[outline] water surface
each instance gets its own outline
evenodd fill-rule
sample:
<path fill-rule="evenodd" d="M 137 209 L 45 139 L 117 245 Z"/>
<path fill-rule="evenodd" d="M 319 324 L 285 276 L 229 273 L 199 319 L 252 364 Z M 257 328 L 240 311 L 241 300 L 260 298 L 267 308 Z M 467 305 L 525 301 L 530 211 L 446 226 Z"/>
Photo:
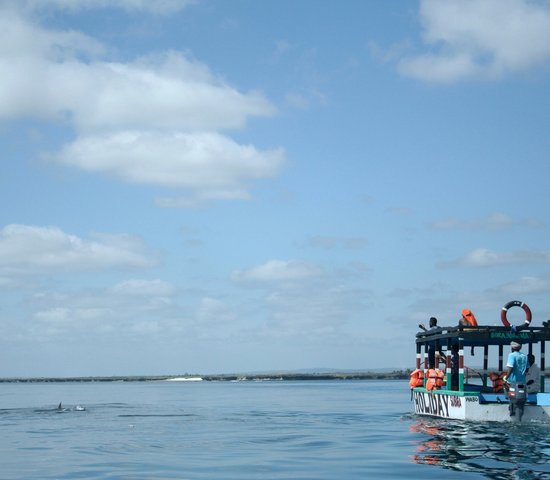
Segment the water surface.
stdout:
<path fill-rule="evenodd" d="M 550 478 L 550 425 L 521 425 L 479 424 L 416 417 L 410 413 L 412 408 L 407 381 L 360 381 L 178 382 L 39 383 L 27 384 L 0 384 L 0 456 L 2 463 L 0 479 L 342 479 L 376 478 L 479 478 L 512 479 Z M 77 405 L 85 406 L 85 411 L 75 410 Z"/>

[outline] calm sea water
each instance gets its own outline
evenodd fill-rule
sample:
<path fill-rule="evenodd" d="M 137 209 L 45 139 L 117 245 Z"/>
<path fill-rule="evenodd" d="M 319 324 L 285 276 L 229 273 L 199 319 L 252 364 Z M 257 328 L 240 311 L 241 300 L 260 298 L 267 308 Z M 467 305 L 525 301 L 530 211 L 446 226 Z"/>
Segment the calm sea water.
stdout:
<path fill-rule="evenodd" d="M 267 382 L 141 382 L 0 384 L 0 479 L 324 479 L 433 478 L 550 479 L 550 425 L 520 425 L 474 424 L 419 418 L 409 413 L 411 406 L 407 381 L 271 381 Z M 85 411 L 75 410 L 76 405 L 85 406 Z M 56 408 L 63 401 L 63 410 Z"/>

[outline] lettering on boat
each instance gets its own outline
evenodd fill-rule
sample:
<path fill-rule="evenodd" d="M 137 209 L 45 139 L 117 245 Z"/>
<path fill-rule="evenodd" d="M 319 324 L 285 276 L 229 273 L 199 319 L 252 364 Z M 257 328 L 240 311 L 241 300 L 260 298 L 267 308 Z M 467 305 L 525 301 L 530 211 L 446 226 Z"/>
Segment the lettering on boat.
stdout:
<path fill-rule="evenodd" d="M 421 392 L 414 392 L 415 412 L 449 418 L 449 397 L 455 397 L 444 394 L 429 394 Z"/>
<path fill-rule="evenodd" d="M 520 333 L 509 332 L 493 331 L 489 334 L 491 339 L 496 339 L 500 338 L 505 339 L 521 339 L 525 340 L 529 339 L 529 335 L 528 332 L 518 332 Z"/>
<path fill-rule="evenodd" d="M 477 403 L 479 402 L 479 398 L 476 396 L 468 396 L 470 397 L 466 397 L 466 401 L 469 402 Z"/>
<path fill-rule="evenodd" d="M 451 406 L 456 407 L 461 407 L 461 397 L 452 395 L 454 396 L 450 396 L 450 402 Z"/>

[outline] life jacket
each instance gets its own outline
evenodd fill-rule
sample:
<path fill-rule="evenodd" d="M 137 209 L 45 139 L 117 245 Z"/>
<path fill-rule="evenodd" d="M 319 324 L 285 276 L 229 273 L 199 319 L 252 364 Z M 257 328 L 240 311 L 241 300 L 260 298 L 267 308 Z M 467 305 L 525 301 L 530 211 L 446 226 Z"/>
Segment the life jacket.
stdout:
<path fill-rule="evenodd" d="M 491 372 L 489 375 L 490 380 L 492 381 L 492 386 L 494 394 L 495 393 L 503 392 L 505 388 L 504 385 L 504 378 L 506 374 L 505 372 L 500 373 L 498 372 Z"/>
<path fill-rule="evenodd" d="M 415 369 L 410 375 L 410 379 L 409 384 L 411 388 L 420 387 L 424 386 L 424 374 L 423 370 L 419 369 Z"/>
<path fill-rule="evenodd" d="M 471 310 L 467 309 L 463 309 L 462 312 L 463 317 L 464 317 L 469 325 L 469 326 L 474 327 L 478 326 L 477 321 Z"/>
<path fill-rule="evenodd" d="M 443 370 L 435 369 L 428 369 L 428 378 L 426 384 L 426 389 L 429 391 L 443 387 L 445 384 L 445 375 Z"/>

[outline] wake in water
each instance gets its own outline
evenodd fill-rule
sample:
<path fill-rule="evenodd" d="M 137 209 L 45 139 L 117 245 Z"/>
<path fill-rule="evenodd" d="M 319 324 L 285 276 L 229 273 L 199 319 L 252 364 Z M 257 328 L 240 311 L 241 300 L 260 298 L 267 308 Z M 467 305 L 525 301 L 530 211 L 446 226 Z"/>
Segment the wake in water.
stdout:
<path fill-rule="evenodd" d="M 0 415 L 19 415 L 23 417 L 27 417 L 31 416 L 35 414 L 55 414 L 73 412 L 83 412 L 87 411 L 86 407 L 79 404 L 75 405 L 63 405 L 61 401 L 57 406 L 45 407 L 35 407 L 13 408 L 0 409 Z"/>
<path fill-rule="evenodd" d="M 62 402 L 60 402 L 57 408 L 58 413 L 59 412 L 76 411 L 84 411 L 87 409 L 83 406 L 82 406 L 79 404 L 73 407 L 67 407 L 62 405 Z"/>
<path fill-rule="evenodd" d="M 550 479 L 550 424 L 502 424 L 494 422 L 478 423 L 425 418 L 414 422 L 410 428 L 411 432 L 422 435 L 412 458 L 413 463 L 433 465 L 456 471 L 478 472 L 489 478 L 500 479 Z"/>

